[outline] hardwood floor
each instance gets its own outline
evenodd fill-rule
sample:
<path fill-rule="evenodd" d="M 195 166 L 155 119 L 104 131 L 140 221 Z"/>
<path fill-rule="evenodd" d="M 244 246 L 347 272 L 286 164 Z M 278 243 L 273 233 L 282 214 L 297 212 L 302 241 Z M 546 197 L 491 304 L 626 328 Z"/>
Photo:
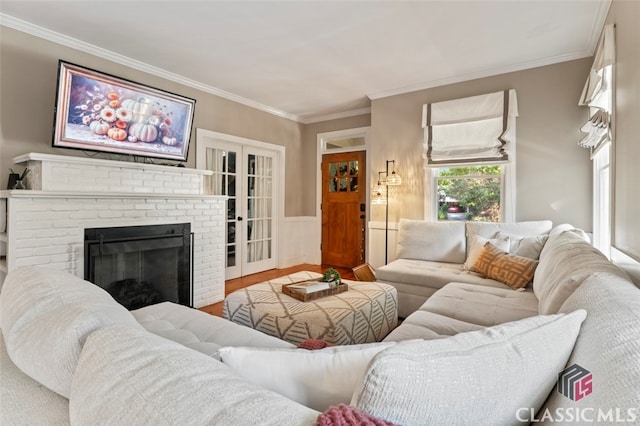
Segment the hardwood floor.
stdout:
<path fill-rule="evenodd" d="M 225 281 L 225 296 L 235 291 L 248 286 L 301 271 L 309 271 L 321 273 L 328 268 L 333 266 L 321 265 L 302 264 L 291 267 L 282 269 L 274 269 L 242 277 Z M 223 302 L 212 304 L 198 309 L 216 316 L 222 317 L 223 306 Z M 332 267 L 339 272 L 342 278 L 347 279 L 354 280 L 355 277 L 351 269 L 338 267 Z"/>

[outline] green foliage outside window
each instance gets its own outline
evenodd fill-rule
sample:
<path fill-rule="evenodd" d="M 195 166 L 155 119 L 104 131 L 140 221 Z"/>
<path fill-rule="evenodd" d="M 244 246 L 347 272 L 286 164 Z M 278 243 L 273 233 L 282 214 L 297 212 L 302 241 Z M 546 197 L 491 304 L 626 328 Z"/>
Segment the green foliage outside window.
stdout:
<path fill-rule="evenodd" d="M 499 222 L 501 211 L 500 207 L 502 166 L 493 166 L 484 166 L 441 168 L 438 174 L 438 191 L 439 201 L 438 220 L 449 220 L 453 217 L 452 212 L 457 211 L 456 217 L 473 221 L 484 221 Z"/>

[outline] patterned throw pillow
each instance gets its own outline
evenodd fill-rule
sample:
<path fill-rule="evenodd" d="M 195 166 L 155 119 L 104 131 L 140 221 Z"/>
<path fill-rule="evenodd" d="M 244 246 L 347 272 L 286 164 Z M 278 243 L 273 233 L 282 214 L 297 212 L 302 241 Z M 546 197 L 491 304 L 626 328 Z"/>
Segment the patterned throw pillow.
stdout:
<path fill-rule="evenodd" d="M 524 287 L 533 280 L 535 270 L 538 264 L 538 261 L 523 257 L 509 254 L 499 249 L 488 241 L 484 246 L 482 251 L 471 269 L 485 276 L 502 282 L 514 289 L 518 289 Z"/>

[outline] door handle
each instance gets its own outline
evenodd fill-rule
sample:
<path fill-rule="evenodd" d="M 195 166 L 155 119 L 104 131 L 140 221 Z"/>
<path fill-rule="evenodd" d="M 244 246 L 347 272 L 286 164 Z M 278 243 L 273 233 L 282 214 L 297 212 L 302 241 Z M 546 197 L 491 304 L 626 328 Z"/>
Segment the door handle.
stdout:
<path fill-rule="evenodd" d="M 365 219 L 365 215 L 360 215 L 360 219 Z"/>
<path fill-rule="evenodd" d="M 243 217 L 239 216 L 237 217 L 237 221 L 242 221 L 243 219 Z"/>

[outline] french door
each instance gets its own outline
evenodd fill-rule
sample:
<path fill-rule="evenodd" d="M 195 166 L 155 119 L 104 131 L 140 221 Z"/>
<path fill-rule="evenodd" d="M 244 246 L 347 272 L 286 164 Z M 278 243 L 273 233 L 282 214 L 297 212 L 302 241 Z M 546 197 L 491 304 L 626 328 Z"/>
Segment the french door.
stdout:
<path fill-rule="evenodd" d="M 230 279 L 274 268 L 276 267 L 277 233 L 277 221 L 274 212 L 278 190 L 274 185 L 278 164 L 278 154 L 273 151 L 226 141 L 207 138 L 203 144 L 199 140 L 198 155 L 198 167 L 212 171 L 213 175 L 205 178 L 205 190 L 207 194 L 228 196 L 225 237 L 226 268 L 225 278 Z"/>

